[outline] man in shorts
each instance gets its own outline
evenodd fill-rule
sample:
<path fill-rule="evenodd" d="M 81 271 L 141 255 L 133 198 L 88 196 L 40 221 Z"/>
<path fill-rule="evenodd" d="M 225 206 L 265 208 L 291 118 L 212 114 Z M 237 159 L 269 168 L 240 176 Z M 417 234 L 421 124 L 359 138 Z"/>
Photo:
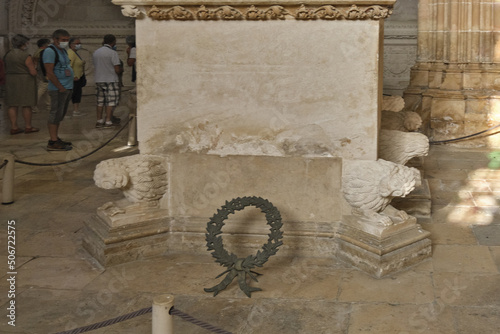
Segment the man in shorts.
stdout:
<path fill-rule="evenodd" d="M 119 76 L 123 71 L 123 67 L 116 50 L 116 36 L 109 34 L 104 36 L 103 45 L 93 53 L 93 59 L 95 70 L 95 78 L 97 102 L 97 117 L 96 128 L 109 128 L 118 124 L 120 119 L 114 117 L 113 112 L 114 108 L 118 105 L 120 97 L 120 89 L 121 91 Z M 102 114 L 105 110 L 105 115 Z"/>
<path fill-rule="evenodd" d="M 51 107 L 48 122 L 48 129 L 50 138 L 47 146 L 47 150 L 52 151 L 67 151 L 72 149 L 71 142 L 64 141 L 58 137 L 58 132 L 60 123 L 65 117 L 72 94 L 74 75 L 66 50 L 71 35 L 65 29 L 58 29 L 52 34 L 53 42 L 49 47 L 44 50 L 42 57 L 43 65 L 45 69 L 47 78 L 49 82 L 48 87 L 49 95 L 51 99 Z"/>

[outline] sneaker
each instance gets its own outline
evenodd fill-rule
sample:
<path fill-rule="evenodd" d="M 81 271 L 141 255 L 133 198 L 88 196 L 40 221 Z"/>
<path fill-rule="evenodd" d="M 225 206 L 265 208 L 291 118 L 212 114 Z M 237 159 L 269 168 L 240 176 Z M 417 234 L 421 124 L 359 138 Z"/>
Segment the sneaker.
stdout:
<path fill-rule="evenodd" d="M 97 121 L 95 127 L 98 128 L 103 128 L 105 124 L 103 123 L 105 122 L 101 122 Z"/>
<path fill-rule="evenodd" d="M 72 149 L 72 146 L 63 144 L 61 141 L 53 141 L 49 140 L 48 142 L 47 149 L 49 151 L 68 151 Z"/>
<path fill-rule="evenodd" d="M 72 146 L 72 143 L 68 141 L 65 141 L 58 137 L 57 143 L 58 142 L 59 142 L 63 144 L 68 146 Z"/>
<path fill-rule="evenodd" d="M 105 128 L 111 128 L 119 125 L 118 123 L 114 123 L 113 121 L 109 122 L 105 122 L 103 126 Z"/>
<path fill-rule="evenodd" d="M 117 117 L 113 116 L 112 115 L 111 120 L 114 124 L 119 124 L 121 121 L 121 119 Z"/>
<path fill-rule="evenodd" d="M 81 117 L 87 115 L 87 113 L 75 112 L 73 112 L 72 115 L 74 117 Z"/>

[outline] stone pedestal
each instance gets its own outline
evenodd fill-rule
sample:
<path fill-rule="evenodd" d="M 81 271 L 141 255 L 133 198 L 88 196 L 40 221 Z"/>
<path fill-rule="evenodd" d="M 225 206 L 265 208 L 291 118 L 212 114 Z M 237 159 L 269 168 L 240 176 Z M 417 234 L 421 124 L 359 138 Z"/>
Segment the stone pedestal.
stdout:
<path fill-rule="evenodd" d="M 140 154 L 163 158 L 169 187 L 158 203 L 160 210 L 165 210 L 162 223 L 169 223 L 157 232 L 160 243 L 166 240 L 168 252 L 187 247 L 194 251 L 204 249 L 203 237 L 208 220 L 225 202 L 237 197 L 256 196 L 267 199 L 280 210 L 283 221 L 284 243 L 279 255 L 296 256 L 335 256 L 337 245 L 335 238 L 338 226 L 350 208 L 343 198 L 343 165 L 346 160 L 377 161 L 382 93 L 384 19 L 391 14 L 394 0 L 331 0 L 326 2 L 281 0 L 272 3 L 262 0 L 251 2 L 240 0 L 207 1 L 203 0 L 113 0 L 125 15 L 136 18 L 138 72 L 137 89 L 138 134 Z M 237 254 L 253 253 L 265 242 L 268 231 L 262 217 L 250 210 L 236 214 L 227 224 L 224 244 Z M 410 239 L 417 243 L 414 228 L 401 228 L 393 233 L 403 240 L 387 246 L 385 240 L 399 238 L 387 232 L 373 238 L 380 238 L 380 257 L 400 251 L 408 255 L 399 261 L 392 261 L 389 267 L 397 269 L 413 262 L 407 258 L 421 259 L 420 249 L 410 246 Z M 121 213 L 101 215 L 88 228 L 107 245 L 99 248 L 98 256 L 108 250 L 114 236 L 118 242 L 117 249 L 128 245 L 119 230 Z M 161 224 L 161 220 L 132 217 L 141 231 Z M 401 194 L 399 182 L 387 182 L 392 177 L 385 175 L 389 190 Z M 391 271 L 380 261 L 374 270 L 379 276 Z M 378 188 L 378 173 L 372 173 L 371 187 Z M 132 235 L 135 231 L 132 222 L 127 227 Z"/>
<path fill-rule="evenodd" d="M 376 225 L 362 221 L 357 217 L 351 216 L 345 216 L 338 232 L 338 257 L 344 261 L 375 277 L 379 278 L 412 266 L 431 256 L 431 242 L 428 238 L 430 233 L 421 229 L 420 225 L 416 224 L 416 218 L 410 216 L 407 220 L 388 226 Z"/>
<path fill-rule="evenodd" d="M 85 221 L 85 227 L 83 243 L 83 247 L 100 263 L 104 266 L 109 266 L 131 261 L 152 256 L 164 254 L 167 250 L 167 243 L 169 235 L 169 216 L 167 210 L 161 209 L 157 207 L 152 207 L 145 211 L 142 207 L 138 210 L 131 209 L 123 210 L 120 206 L 113 203 L 108 203 L 97 209 L 97 214 Z"/>

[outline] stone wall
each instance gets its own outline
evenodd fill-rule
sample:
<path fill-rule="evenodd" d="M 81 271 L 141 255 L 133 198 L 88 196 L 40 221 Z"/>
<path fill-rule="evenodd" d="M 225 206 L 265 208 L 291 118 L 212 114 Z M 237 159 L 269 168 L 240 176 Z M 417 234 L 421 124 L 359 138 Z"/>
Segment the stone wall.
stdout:
<path fill-rule="evenodd" d="M 43 37 L 49 37 L 54 30 L 60 28 L 66 29 L 73 35 L 81 36 L 84 49 L 81 54 L 88 61 L 87 74 L 90 86 L 92 85 L 93 69 L 90 59 L 91 53 L 101 45 L 103 34 L 112 33 L 117 36 L 122 59 L 125 60 L 125 36 L 135 33 L 135 20 L 122 16 L 119 6 L 112 5 L 111 1 L 91 0 L 70 1 L 65 0 L 0 0 L 0 57 L 9 49 L 9 37 L 16 33 L 23 33 L 32 38 L 31 51 L 35 50 L 36 40 Z M 416 56 L 417 17 L 417 0 L 398 0 L 395 5 L 393 15 L 386 20 L 385 27 L 384 56 L 384 94 L 402 95 L 403 90 L 408 86 L 410 69 L 414 65 Z M 126 85 L 131 85 L 129 69 L 126 67 L 127 72 L 124 76 Z"/>

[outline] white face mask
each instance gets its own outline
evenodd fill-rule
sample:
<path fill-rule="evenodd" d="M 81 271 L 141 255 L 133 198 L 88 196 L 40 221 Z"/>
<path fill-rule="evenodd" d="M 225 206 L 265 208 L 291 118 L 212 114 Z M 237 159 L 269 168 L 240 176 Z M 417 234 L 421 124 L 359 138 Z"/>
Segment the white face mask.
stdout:
<path fill-rule="evenodd" d="M 69 43 L 70 42 L 60 42 L 59 44 L 60 48 L 67 48 Z"/>
<path fill-rule="evenodd" d="M 76 44 L 75 47 L 76 50 L 80 50 L 81 48 L 81 44 Z"/>

